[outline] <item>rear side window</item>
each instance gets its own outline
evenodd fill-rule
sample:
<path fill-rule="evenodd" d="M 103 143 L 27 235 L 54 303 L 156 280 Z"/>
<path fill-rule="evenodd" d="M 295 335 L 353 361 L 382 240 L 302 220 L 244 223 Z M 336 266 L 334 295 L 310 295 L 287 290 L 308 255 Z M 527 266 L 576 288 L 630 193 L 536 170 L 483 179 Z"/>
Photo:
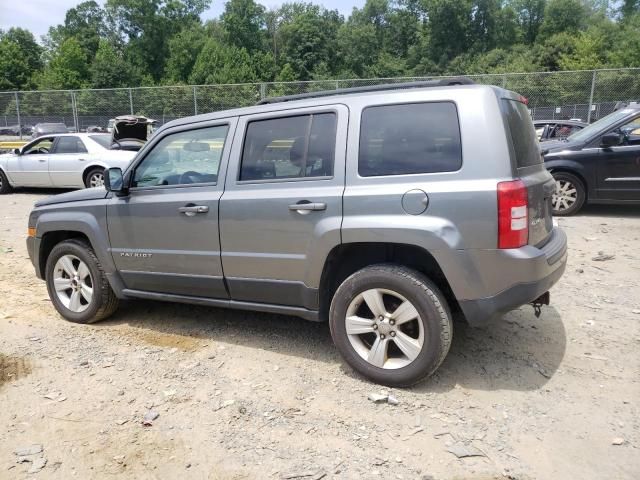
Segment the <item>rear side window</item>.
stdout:
<path fill-rule="evenodd" d="M 87 152 L 86 148 L 80 138 L 72 136 L 68 136 L 66 137 L 59 137 L 55 149 L 55 153 L 61 154 L 70 153 L 85 153 Z"/>
<path fill-rule="evenodd" d="M 516 164 L 518 168 L 530 166 L 542 163 L 542 158 L 540 154 L 539 145 L 533 124 L 526 105 L 518 101 L 509 99 L 502 99 L 504 114 L 516 159 Z"/>
<path fill-rule="evenodd" d="M 240 181 L 304 178 L 313 177 L 328 177 L 333 175 L 336 129 L 336 115 L 332 113 L 314 114 L 255 121 L 248 124 L 243 151 L 240 175 Z"/>
<path fill-rule="evenodd" d="M 457 171 L 462 166 L 462 154 L 459 124 L 456 106 L 451 102 L 422 103 L 368 107 L 364 110 L 362 116 L 358 167 L 359 175 L 364 177 Z"/>
<path fill-rule="evenodd" d="M 92 135 L 88 138 L 90 138 L 97 143 L 103 147 L 108 149 L 111 145 L 111 137 L 108 135 Z"/>

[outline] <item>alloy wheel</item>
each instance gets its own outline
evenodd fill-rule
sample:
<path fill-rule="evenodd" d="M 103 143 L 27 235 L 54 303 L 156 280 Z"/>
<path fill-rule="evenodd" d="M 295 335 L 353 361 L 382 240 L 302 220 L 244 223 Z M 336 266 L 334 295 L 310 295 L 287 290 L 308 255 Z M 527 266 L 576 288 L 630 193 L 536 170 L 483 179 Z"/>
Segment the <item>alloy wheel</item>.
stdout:
<path fill-rule="evenodd" d="M 578 192 L 576 186 L 570 181 L 563 179 L 558 179 L 556 182 L 556 190 L 552 197 L 552 204 L 555 211 L 559 211 L 561 212 L 569 209 L 578 201 Z"/>
<path fill-rule="evenodd" d="M 89 268 L 84 262 L 74 255 L 63 255 L 56 263 L 54 268 L 53 277 L 54 289 L 59 300 L 64 307 L 75 313 L 80 313 L 88 308 L 93 297 L 93 280 Z"/>
<path fill-rule="evenodd" d="M 96 172 L 90 176 L 89 183 L 91 188 L 97 187 L 104 186 L 104 174 L 102 173 Z"/>
<path fill-rule="evenodd" d="M 414 361 L 420 353 L 424 345 L 424 328 L 418 312 L 414 305 L 402 295 L 391 290 L 375 288 L 360 293 L 352 300 L 347 310 L 345 320 L 346 332 L 350 343 L 359 356 L 375 367 L 386 369 L 397 369 L 405 367 Z"/>

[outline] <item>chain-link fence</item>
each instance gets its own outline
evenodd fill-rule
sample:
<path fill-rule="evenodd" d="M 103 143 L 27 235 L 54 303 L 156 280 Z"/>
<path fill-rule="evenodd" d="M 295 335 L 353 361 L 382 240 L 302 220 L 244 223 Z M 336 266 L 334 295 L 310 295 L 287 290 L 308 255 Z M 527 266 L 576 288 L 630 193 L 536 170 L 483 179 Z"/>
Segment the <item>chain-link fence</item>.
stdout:
<path fill-rule="evenodd" d="M 73 131 L 83 131 L 91 127 L 106 129 L 109 119 L 126 114 L 144 115 L 156 119 L 161 124 L 179 117 L 251 105 L 267 97 L 359 86 L 433 79 L 438 77 L 386 78 L 342 80 L 326 80 L 302 82 L 276 82 L 249 84 L 209 85 L 63 91 L 0 92 L 0 135 L 28 135 L 31 126 L 43 122 L 65 123 Z M 590 122 L 611 113 L 618 102 L 640 100 L 640 68 L 582 71 L 469 75 L 476 83 L 497 85 L 517 92 L 528 98 L 533 119 L 565 119 L 576 118 Z"/>

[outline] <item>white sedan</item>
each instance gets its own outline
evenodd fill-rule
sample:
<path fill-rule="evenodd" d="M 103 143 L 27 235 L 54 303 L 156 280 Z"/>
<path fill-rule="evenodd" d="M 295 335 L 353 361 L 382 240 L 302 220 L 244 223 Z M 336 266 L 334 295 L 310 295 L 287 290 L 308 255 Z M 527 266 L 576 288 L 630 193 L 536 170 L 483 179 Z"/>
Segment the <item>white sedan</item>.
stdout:
<path fill-rule="evenodd" d="M 102 186 L 104 182 L 104 169 L 111 167 L 118 167 L 125 169 L 136 154 L 134 151 L 110 150 L 111 136 L 107 134 L 80 133 L 78 134 L 58 134 L 42 136 L 9 154 L 0 155 L 0 194 L 9 193 L 13 187 L 88 188 Z"/>

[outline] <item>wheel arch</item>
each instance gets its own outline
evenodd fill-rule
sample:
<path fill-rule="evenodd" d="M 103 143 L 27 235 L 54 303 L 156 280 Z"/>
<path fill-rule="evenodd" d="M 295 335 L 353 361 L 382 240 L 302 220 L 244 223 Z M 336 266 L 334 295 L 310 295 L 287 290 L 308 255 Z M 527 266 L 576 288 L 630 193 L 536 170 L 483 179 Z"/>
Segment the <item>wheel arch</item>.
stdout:
<path fill-rule="evenodd" d="M 38 267 L 44 278 L 44 273 L 46 270 L 46 264 L 50 254 L 55 246 L 64 241 L 71 239 L 75 239 L 82 240 L 91 245 L 91 242 L 88 236 L 84 233 L 80 231 L 68 230 L 57 230 L 44 233 L 40 240 L 40 246 L 38 254 Z"/>
<path fill-rule="evenodd" d="M 457 299 L 439 263 L 431 252 L 419 246 L 409 244 L 382 242 L 359 242 L 336 245 L 329 253 L 325 261 L 320 280 L 319 297 L 319 317 L 326 321 L 331 300 L 339 285 L 349 276 L 364 267 L 376 264 L 392 263 L 414 269 L 424 274 L 435 283 L 445 296 L 452 311 L 459 311 Z"/>
<path fill-rule="evenodd" d="M 578 178 L 581 182 L 584 188 L 585 196 L 585 203 L 589 198 L 589 185 L 585 177 L 581 171 L 569 165 L 560 165 L 556 167 L 547 167 L 547 168 L 551 174 L 556 173 L 567 173 L 573 175 Z"/>
<path fill-rule="evenodd" d="M 88 166 L 83 170 L 82 177 L 83 184 L 86 184 L 87 178 L 89 174 L 92 170 L 99 169 L 107 170 L 105 169 L 109 168 L 102 164 L 96 163 L 92 163 L 92 164 Z"/>

